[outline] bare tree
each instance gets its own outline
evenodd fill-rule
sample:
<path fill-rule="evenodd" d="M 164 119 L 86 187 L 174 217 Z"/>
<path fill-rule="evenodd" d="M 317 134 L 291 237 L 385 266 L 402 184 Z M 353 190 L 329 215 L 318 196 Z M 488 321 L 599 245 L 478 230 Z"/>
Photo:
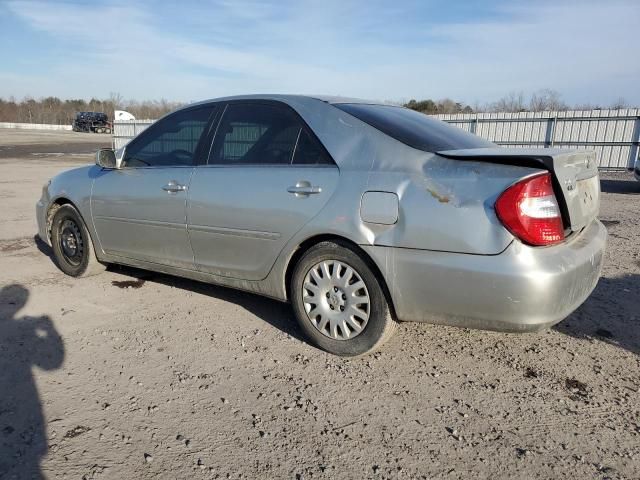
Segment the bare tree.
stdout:
<path fill-rule="evenodd" d="M 526 107 L 524 99 L 524 94 L 521 90 L 520 92 L 511 92 L 497 101 L 490 105 L 490 109 L 495 112 L 517 112 L 526 111 Z"/>
<path fill-rule="evenodd" d="M 541 89 L 531 95 L 531 98 L 529 104 L 529 110 L 534 112 L 549 111 L 558 111 L 567 110 L 568 106 L 563 102 L 560 95 L 557 91 L 550 89 Z"/>
<path fill-rule="evenodd" d="M 110 92 L 109 99 L 105 102 L 108 106 L 108 111 L 106 112 L 111 119 L 115 117 L 114 111 L 123 108 L 124 98 L 120 93 L 116 92 Z"/>
<path fill-rule="evenodd" d="M 615 109 L 623 109 L 628 108 L 628 104 L 624 98 L 620 97 L 617 99 L 612 103 L 610 108 Z"/>

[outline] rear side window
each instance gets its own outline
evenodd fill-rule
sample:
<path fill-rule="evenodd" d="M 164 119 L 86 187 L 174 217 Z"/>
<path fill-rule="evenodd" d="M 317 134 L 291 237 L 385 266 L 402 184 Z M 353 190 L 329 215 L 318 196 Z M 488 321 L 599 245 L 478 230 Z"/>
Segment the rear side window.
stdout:
<path fill-rule="evenodd" d="M 306 129 L 302 129 L 299 136 L 293 161 L 294 165 L 332 165 L 333 161 L 318 140 L 309 133 Z"/>
<path fill-rule="evenodd" d="M 337 108 L 350 114 L 393 138 L 414 148 L 429 152 L 436 152 L 446 150 L 495 147 L 493 143 L 441 121 L 431 118 L 424 114 L 405 108 L 387 105 L 353 104 L 333 104 Z"/>
<path fill-rule="evenodd" d="M 168 116 L 151 126 L 130 144 L 126 147 L 123 165 L 127 167 L 172 166 L 188 166 L 194 164 L 194 155 L 199 141 L 213 111 L 213 105 L 199 108 L 180 111 Z"/>

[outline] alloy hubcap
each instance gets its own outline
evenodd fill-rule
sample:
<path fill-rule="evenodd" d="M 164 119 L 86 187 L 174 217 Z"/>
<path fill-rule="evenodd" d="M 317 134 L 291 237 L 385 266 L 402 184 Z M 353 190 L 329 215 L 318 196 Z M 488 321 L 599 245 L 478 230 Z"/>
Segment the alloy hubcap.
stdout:
<path fill-rule="evenodd" d="M 303 287 L 303 302 L 308 318 L 317 330 L 327 337 L 337 340 L 347 340 L 355 337 L 363 331 L 368 321 L 370 313 L 370 297 L 366 286 L 359 273 L 349 265 L 336 260 L 327 260 L 314 265 L 305 276 Z"/>

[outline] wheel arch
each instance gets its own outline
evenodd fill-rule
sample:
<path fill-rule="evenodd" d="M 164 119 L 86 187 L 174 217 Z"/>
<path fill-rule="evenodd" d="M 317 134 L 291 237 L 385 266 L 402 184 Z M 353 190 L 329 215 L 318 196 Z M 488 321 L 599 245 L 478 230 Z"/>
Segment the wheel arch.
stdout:
<path fill-rule="evenodd" d="M 334 234 L 320 234 L 309 238 L 300 243 L 290 256 L 286 266 L 284 278 L 285 285 L 284 286 L 287 300 L 291 301 L 291 278 L 296 265 L 302 256 L 311 248 L 320 243 L 329 241 L 341 244 L 350 249 L 360 256 L 371 269 L 381 286 L 388 304 L 392 317 L 397 321 L 393 300 L 385 278 L 375 261 L 355 242 L 345 237 Z"/>
<path fill-rule="evenodd" d="M 53 218 L 55 214 L 61 207 L 65 205 L 69 205 L 73 207 L 78 214 L 88 232 L 90 238 L 95 247 L 95 242 L 91 231 L 87 222 L 80 209 L 76 204 L 76 203 L 67 197 L 61 196 L 54 199 L 50 204 L 46 214 L 46 222 L 47 234 L 50 240 L 51 238 L 51 229 Z"/>
<path fill-rule="evenodd" d="M 80 213 L 77 207 L 69 198 L 63 197 L 58 197 L 50 203 L 46 213 L 46 230 L 49 240 L 51 240 L 51 229 L 53 218 L 56 212 L 64 205 L 70 205 L 74 207 L 84 222 L 84 219 Z"/>

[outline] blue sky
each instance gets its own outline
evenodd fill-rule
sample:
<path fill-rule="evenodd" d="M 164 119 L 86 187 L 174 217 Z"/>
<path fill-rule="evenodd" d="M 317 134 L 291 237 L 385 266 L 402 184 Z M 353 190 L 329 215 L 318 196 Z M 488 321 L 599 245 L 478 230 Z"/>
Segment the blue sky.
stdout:
<path fill-rule="evenodd" d="M 317 93 L 399 101 L 413 99 L 450 97 L 470 104 L 489 102 L 510 92 L 523 91 L 525 95 L 542 88 L 554 88 L 570 103 L 597 103 L 606 105 L 623 96 L 631 104 L 640 104 L 640 64 L 639 57 L 640 1 L 636 0 L 486 0 L 398 0 L 392 1 L 370 0 L 274 1 L 233 0 L 131 1 L 118 0 L 90 1 L 40 1 L 0 0 L 0 97 L 56 95 L 65 98 L 107 97 L 113 91 L 129 99 L 165 99 L 187 101 L 241 93 Z"/>

